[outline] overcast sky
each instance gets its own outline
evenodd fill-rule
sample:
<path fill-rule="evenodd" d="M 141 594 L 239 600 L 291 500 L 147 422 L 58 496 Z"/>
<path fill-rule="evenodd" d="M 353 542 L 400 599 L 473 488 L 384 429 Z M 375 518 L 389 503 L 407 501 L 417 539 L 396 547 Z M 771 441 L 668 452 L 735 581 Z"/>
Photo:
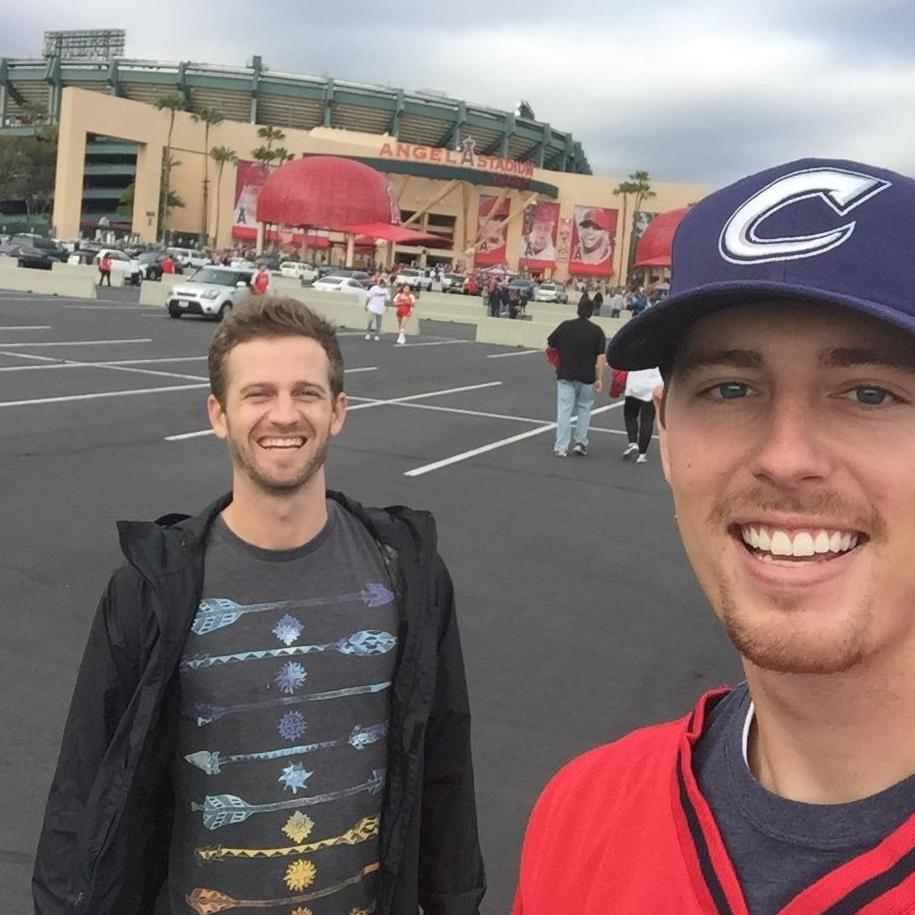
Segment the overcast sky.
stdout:
<path fill-rule="evenodd" d="M 40 4 L 0 0 L 0 57 L 38 57 L 43 30 L 102 27 L 127 29 L 127 56 L 175 61 L 186 60 L 240 66 L 257 53 L 271 69 L 414 89 L 432 89 L 499 109 L 513 109 L 521 98 L 528 99 L 538 118 L 579 139 L 596 173 L 618 175 L 645 168 L 654 179 L 720 183 L 782 161 L 809 155 L 842 156 L 915 174 L 915 4 L 909 0 L 657 0 L 528 0 L 524 3 L 465 0 L 444 3 L 271 0 L 158 0 L 154 3 L 125 0 L 41 0 Z"/>

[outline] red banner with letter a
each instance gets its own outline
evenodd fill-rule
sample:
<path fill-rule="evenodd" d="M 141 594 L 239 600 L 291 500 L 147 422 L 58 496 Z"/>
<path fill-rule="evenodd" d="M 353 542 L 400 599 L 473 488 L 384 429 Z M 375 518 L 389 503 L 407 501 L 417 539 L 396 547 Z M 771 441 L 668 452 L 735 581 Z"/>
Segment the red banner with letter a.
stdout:
<path fill-rule="evenodd" d="M 613 258 L 618 220 L 618 210 L 577 204 L 574 209 L 574 217 L 572 229 L 572 248 L 569 271 L 572 275 L 606 277 L 614 275 Z"/>
<path fill-rule="evenodd" d="M 509 217 L 510 201 L 504 197 L 496 208 L 497 196 L 480 196 L 478 214 L 478 234 L 479 244 L 474 253 L 474 265 L 479 266 L 490 266 L 502 264 L 506 261 L 506 228 L 503 222 Z"/>

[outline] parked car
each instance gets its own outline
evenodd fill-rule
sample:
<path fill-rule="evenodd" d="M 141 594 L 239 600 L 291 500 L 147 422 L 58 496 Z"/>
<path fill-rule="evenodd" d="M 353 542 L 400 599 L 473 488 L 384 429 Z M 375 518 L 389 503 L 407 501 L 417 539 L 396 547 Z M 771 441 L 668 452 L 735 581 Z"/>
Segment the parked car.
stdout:
<path fill-rule="evenodd" d="M 268 271 L 278 271 L 280 268 L 281 258 L 277 255 L 271 254 L 269 255 L 262 255 L 256 258 L 255 262 L 255 266 L 259 266 L 263 265 L 267 267 Z"/>
<path fill-rule="evenodd" d="M 255 268 L 255 264 L 249 260 L 243 257 L 234 257 L 230 259 L 229 265 L 232 269 L 243 270 L 248 270 L 253 272 Z"/>
<path fill-rule="evenodd" d="M 393 281 L 395 288 L 404 284 L 408 284 L 414 289 L 431 290 L 433 282 L 432 275 L 427 276 L 423 271 L 417 268 L 401 268 L 396 275 Z"/>
<path fill-rule="evenodd" d="M 160 280 L 162 275 L 162 263 L 166 256 L 164 252 L 158 251 L 145 251 L 138 254 L 136 258 L 140 270 L 141 278 L 145 280 Z"/>
<path fill-rule="evenodd" d="M 111 262 L 111 271 L 113 275 L 122 275 L 124 284 L 139 285 L 142 278 L 142 272 L 139 261 L 131 258 L 123 251 L 109 248 L 99 251 L 93 259 L 93 264 L 97 266 L 103 256 L 107 254 Z"/>
<path fill-rule="evenodd" d="M 196 249 L 173 247 L 169 247 L 165 250 L 171 254 L 178 265 L 183 268 L 193 267 L 198 269 L 210 265 L 211 261 L 210 256 L 204 252 Z"/>
<path fill-rule="evenodd" d="M 306 263 L 293 261 L 285 261 L 280 263 L 279 270 L 281 276 L 290 278 L 299 279 L 303 285 L 309 285 L 319 278 L 319 274 L 318 269 L 311 265 Z"/>
<path fill-rule="evenodd" d="M 193 314 L 214 317 L 218 320 L 222 320 L 232 307 L 247 299 L 250 294 L 251 271 L 219 266 L 206 266 L 197 271 L 186 280 L 172 287 L 166 303 L 168 314 L 173 318 L 178 318 L 185 314 Z"/>
<path fill-rule="evenodd" d="M 368 289 L 371 285 L 371 277 L 369 273 L 351 268 L 336 267 L 330 269 L 328 273 L 324 274 L 321 279 L 336 277 L 344 277 L 358 280 L 364 288 Z"/>
<path fill-rule="evenodd" d="M 65 263 L 68 257 L 67 250 L 50 239 L 31 233 L 20 233 L 12 236 L 0 249 L 0 253 L 18 257 L 18 252 L 23 248 L 36 249 L 44 254 L 43 260 L 48 260 L 51 265 L 54 261 Z M 30 254 L 27 259 L 36 261 L 40 259 L 36 254 Z M 43 269 L 51 269 L 50 265 L 45 268 L 42 263 Z M 30 266 L 37 266 L 37 264 L 30 264 Z"/>
<path fill-rule="evenodd" d="M 318 291 L 334 292 L 352 295 L 357 298 L 359 304 L 364 306 L 368 298 L 368 294 L 363 284 L 357 278 L 338 276 L 328 276 L 315 281 L 312 288 Z"/>
<path fill-rule="evenodd" d="M 548 302 L 568 304 L 568 291 L 562 283 L 546 282 L 538 285 L 534 294 L 534 301 L 541 302 Z"/>
<path fill-rule="evenodd" d="M 538 285 L 535 281 L 525 278 L 517 277 L 510 281 L 508 285 L 509 290 L 516 289 L 518 290 L 522 303 L 525 304 L 533 299 Z"/>
<path fill-rule="evenodd" d="M 37 247 L 27 244 L 22 244 L 14 249 L 16 259 L 19 267 L 39 269 L 51 270 L 55 262 L 58 262 L 56 258 L 52 257 L 47 249 Z"/>
<path fill-rule="evenodd" d="M 466 278 L 464 275 L 456 273 L 447 273 L 442 275 L 441 282 L 442 291 L 446 293 L 462 293 Z"/>

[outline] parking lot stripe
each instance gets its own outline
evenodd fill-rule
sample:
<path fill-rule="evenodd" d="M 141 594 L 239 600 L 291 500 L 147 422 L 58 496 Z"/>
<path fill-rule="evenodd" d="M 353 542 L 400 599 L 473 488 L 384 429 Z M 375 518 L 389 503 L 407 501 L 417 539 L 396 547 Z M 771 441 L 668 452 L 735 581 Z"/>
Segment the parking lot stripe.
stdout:
<path fill-rule="evenodd" d="M 133 338 L 131 339 L 119 339 L 97 340 L 42 342 L 26 342 L 6 343 L 0 344 L 3 348 L 7 349 L 17 347 L 23 348 L 28 347 L 67 346 L 92 345 L 107 345 L 120 344 L 149 343 L 153 342 L 152 338 Z"/>
<path fill-rule="evenodd" d="M 405 472 L 405 476 L 416 477 L 497 449 L 544 433 L 555 429 L 556 423 L 552 422 L 534 429 L 470 450 Z M 618 402 L 592 411 L 591 416 L 621 407 L 622 403 Z"/>
<path fill-rule="evenodd" d="M 423 393 L 397 398 L 382 400 L 357 397 L 351 397 L 350 400 L 359 402 L 348 407 L 348 412 L 374 407 L 389 405 L 399 405 L 410 401 L 497 386 L 502 385 L 501 381 L 486 383 Z M 211 430 L 201 430 L 193 432 L 172 435 L 164 437 L 166 441 L 174 442 L 213 434 Z"/>
<path fill-rule="evenodd" d="M 209 382 L 204 383 L 158 387 L 142 389 L 63 396 L 15 401 L 0 402 L 0 408 L 37 405 L 119 397 L 172 392 L 197 389 L 209 387 Z"/>
<path fill-rule="evenodd" d="M 491 354 L 486 357 L 488 358 L 501 358 L 524 355 L 529 355 L 537 353 L 543 354 L 543 350 L 534 349 L 532 350 L 527 350 L 515 351 L 504 353 Z"/>
<path fill-rule="evenodd" d="M 10 331 L 33 330 L 46 330 L 51 329 L 51 325 L 34 325 L 30 326 L 26 325 L 18 326 L 14 326 L 0 325 L 0 331 Z"/>

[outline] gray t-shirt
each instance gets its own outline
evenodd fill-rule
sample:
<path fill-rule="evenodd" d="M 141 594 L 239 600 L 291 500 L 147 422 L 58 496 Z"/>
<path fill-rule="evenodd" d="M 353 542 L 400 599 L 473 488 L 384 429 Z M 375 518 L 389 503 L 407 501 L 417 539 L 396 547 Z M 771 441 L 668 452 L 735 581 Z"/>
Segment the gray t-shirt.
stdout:
<path fill-rule="evenodd" d="M 173 769 L 175 817 L 167 880 L 156 911 L 173 915 L 217 910 L 211 906 L 233 900 L 232 908 L 308 911 L 316 899 L 326 915 L 348 915 L 375 910 L 381 810 L 386 765 L 390 689 L 396 657 L 397 615 L 393 588 L 377 546 L 359 520 L 328 500 L 328 522 L 318 536 L 297 550 L 270 551 L 242 542 L 219 517 L 208 539 L 203 597 L 179 667 L 182 714 Z"/>
<path fill-rule="evenodd" d="M 751 702 L 748 688 L 744 682 L 716 704 L 694 752 L 694 770 L 701 791 L 711 809 L 739 879 L 751 915 L 775 915 L 797 895 L 830 872 L 874 847 L 915 812 L 915 775 L 874 796 L 856 802 L 830 805 L 814 805 L 787 800 L 766 790 L 751 773 L 744 756 L 744 731 Z"/>

